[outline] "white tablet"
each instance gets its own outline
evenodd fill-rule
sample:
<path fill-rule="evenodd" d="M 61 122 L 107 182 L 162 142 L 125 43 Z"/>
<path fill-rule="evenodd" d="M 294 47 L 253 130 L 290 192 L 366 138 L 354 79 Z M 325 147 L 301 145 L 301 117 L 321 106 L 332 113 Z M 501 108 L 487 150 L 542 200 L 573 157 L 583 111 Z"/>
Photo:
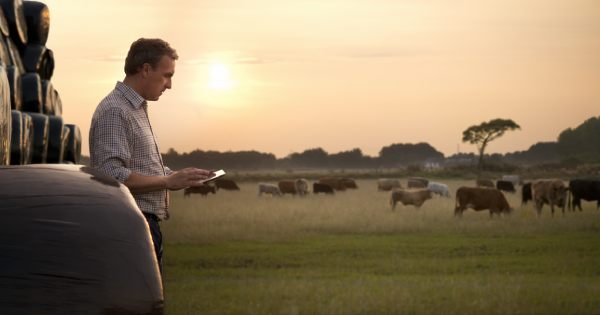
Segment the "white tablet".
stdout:
<path fill-rule="evenodd" d="M 223 170 L 219 170 L 215 172 L 215 176 L 211 177 L 207 179 L 196 181 L 199 183 L 204 183 L 215 179 L 224 176 L 226 174 Z"/>

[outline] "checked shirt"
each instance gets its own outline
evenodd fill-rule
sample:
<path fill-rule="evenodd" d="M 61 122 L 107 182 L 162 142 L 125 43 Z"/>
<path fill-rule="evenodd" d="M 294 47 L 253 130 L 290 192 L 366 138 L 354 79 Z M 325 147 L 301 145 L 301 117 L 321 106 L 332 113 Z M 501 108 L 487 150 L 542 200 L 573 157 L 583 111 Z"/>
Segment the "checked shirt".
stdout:
<path fill-rule="evenodd" d="M 164 166 L 160 152 L 157 138 L 152 129 L 148 118 L 147 107 L 147 102 L 131 88 L 122 82 L 117 82 L 115 89 L 103 99 L 97 107 L 92 119 L 89 136 L 90 160 L 90 165 L 124 183 L 132 172 L 140 175 L 151 176 L 166 176 L 172 173 L 170 169 Z M 142 212 L 154 214 L 161 220 L 168 219 L 168 189 L 132 195 Z"/>

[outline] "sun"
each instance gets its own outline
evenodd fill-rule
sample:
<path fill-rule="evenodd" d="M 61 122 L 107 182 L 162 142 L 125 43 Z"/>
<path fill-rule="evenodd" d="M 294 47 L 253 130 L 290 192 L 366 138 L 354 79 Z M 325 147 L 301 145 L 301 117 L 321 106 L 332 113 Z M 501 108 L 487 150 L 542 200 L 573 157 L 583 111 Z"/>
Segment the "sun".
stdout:
<path fill-rule="evenodd" d="M 210 81 L 208 85 L 209 88 L 221 90 L 230 88 L 234 85 L 234 81 L 229 78 L 229 71 L 227 67 L 221 64 L 216 64 L 211 66 L 210 71 Z"/>

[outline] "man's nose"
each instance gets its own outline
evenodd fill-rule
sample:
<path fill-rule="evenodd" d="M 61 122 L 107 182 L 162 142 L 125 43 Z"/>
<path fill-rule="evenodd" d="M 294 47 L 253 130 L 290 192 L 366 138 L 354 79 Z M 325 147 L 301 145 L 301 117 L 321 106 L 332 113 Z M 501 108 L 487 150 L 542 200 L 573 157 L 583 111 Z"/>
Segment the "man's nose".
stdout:
<path fill-rule="evenodd" d="M 165 86 L 167 89 L 171 89 L 172 85 L 172 81 L 171 78 L 169 78 L 166 83 Z"/>

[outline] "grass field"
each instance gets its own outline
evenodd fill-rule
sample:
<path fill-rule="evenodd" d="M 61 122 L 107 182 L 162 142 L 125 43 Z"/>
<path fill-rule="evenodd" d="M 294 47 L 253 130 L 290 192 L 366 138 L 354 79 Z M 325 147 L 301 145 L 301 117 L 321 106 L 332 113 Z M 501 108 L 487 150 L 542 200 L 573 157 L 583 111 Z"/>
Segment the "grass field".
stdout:
<path fill-rule="evenodd" d="M 536 219 L 531 203 L 521 207 L 520 192 L 506 197 L 515 208 L 514 217 L 489 217 L 489 212 L 467 211 L 460 220 L 453 217 L 454 199 L 435 198 L 426 202 L 417 212 L 414 207 L 399 205 L 393 214 L 389 205 L 389 192 L 377 192 L 375 180 L 358 180 L 359 189 L 333 195 L 310 195 L 304 199 L 287 195 L 281 198 L 257 197 L 257 183 L 242 183 L 240 192 L 220 191 L 205 198 L 198 195 L 184 198 L 182 191 L 171 193 L 171 219 L 161 224 L 165 240 L 164 283 L 166 314 L 424 314 L 600 314 L 600 212 L 595 210 L 595 203 L 582 202 L 584 212 L 566 212 L 564 219 L 559 208 L 551 219 L 549 206 L 544 206 L 541 219 Z M 459 186 L 472 186 L 473 181 L 445 180 L 453 195 Z"/>

